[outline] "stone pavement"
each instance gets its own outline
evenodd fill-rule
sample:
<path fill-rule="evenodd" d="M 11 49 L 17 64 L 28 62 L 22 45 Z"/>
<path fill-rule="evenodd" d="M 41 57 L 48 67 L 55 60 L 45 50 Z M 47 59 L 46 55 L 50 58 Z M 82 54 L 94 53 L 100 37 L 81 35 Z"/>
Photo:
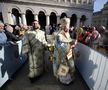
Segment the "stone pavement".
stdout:
<path fill-rule="evenodd" d="M 22 66 L 24 67 L 19 68 L 21 69 L 17 71 L 14 75 L 13 80 L 9 80 L 8 82 L 4 84 L 2 88 L 0 90 L 89 90 L 89 89 L 86 85 L 84 81 L 77 70 L 76 69 L 75 77 L 75 81 L 69 85 L 63 85 L 59 82 L 57 81 L 53 75 L 52 70 L 52 64 L 51 62 L 47 62 L 47 69 L 42 76 L 37 79 L 34 83 L 31 83 L 28 77 L 27 78 L 28 70 L 28 61 Z"/>

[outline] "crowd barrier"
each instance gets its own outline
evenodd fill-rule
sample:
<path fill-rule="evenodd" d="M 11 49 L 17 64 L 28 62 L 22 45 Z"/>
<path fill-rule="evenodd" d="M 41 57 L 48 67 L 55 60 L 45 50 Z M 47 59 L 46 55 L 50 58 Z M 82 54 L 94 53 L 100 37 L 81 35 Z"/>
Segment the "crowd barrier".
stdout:
<path fill-rule="evenodd" d="M 77 47 L 80 52 L 80 56 L 76 61 L 76 66 L 81 74 L 83 78 L 87 84 L 90 89 L 91 90 L 108 90 L 108 57 L 107 57 L 96 51 L 87 46 L 84 45 L 80 43 L 77 45 Z"/>
<path fill-rule="evenodd" d="M 0 46 L 0 87 L 9 79 L 10 79 L 15 72 L 21 67 L 26 60 L 23 56 L 22 54 L 21 56 L 21 51 L 22 41 L 18 41 L 17 43 L 19 44 L 13 45 L 14 44 L 9 44 L 2 46 Z"/>

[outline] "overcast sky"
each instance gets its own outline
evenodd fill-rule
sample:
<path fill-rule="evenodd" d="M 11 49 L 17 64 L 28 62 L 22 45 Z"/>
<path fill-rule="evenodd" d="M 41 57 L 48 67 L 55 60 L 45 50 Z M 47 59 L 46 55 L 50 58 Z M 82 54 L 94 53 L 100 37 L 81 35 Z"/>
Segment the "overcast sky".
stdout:
<path fill-rule="evenodd" d="M 103 6 L 108 0 L 96 0 L 94 6 L 94 12 L 101 10 L 103 7 Z"/>

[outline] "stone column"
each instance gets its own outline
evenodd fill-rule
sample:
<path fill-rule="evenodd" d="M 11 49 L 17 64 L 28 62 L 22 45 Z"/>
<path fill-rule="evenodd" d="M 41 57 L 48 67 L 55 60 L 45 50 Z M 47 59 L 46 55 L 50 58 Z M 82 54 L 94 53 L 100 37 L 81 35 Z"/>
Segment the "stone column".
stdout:
<path fill-rule="evenodd" d="M 80 17 L 77 17 L 77 27 L 81 26 L 80 25 Z"/>
<path fill-rule="evenodd" d="M 81 4 L 83 4 L 83 1 L 85 0 L 81 0 Z"/>
<path fill-rule="evenodd" d="M 87 25 L 91 26 L 92 20 L 91 16 L 90 18 L 87 18 L 86 22 L 85 20 L 86 26 L 89 26 Z"/>
<path fill-rule="evenodd" d="M 86 0 L 87 5 L 89 2 L 89 0 Z"/>
<path fill-rule="evenodd" d="M 61 2 L 61 0 L 58 0 L 58 2 Z"/>
<path fill-rule="evenodd" d="M 12 25 L 14 25 L 14 23 L 11 12 L 8 12 L 8 23 Z"/>
<path fill-rule="evenodd" d="M 25 13 L 23 13 L 21 14 L 22 20 L 22 24 L 27 25 L 26 16 L 25 18 Z"/>
<path fill-rule="evenodd" d="M 60 22 L 60 16 L 57 16 L 57 24 L 61 23 Z"/>
<path fill-rule="evenodd" d="M 22 20 L 20 16 L 19 19 L 19 24 L 22 24 Z"/>
<path fill-rule="evenodd" d="M 64 0 L 65 4 L 67 1 L 68 0 Z"/>
<path fill-rule="evenodd" d="M 88 26 L 89 24 L 88 19 L 87 17 L 84 23 L 84 26 Z"/>
<path fill-rule="evenodd" d="M 70 0 L 70 3 L 73 3 L 73 0 Z"/>
<path fill-rule="evenodd" d="M 46 25 L 47 27 L 50 23 L 49 15 L 46 15 Z"/>
<path fill-rule="evenodd" d="M 78 1 L 78 0 L 76 0 L 76 4 L 80 3 Z"/>
<path fill-rule="evenodd" d="M 34 14 L 34 20 L 37 20 L 38 22 L 38 14 Z"/>

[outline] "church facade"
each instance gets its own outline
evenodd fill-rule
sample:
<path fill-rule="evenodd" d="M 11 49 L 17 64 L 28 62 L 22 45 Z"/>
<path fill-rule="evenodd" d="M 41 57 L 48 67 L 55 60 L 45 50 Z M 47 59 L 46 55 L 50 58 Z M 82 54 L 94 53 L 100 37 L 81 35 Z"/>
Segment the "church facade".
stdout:
<path fill-rule="evenodd" d="M 93 25 L 97 27 L 101 26 L 105 26 L 108 30 L 108 1 L 105 5 L 104 3 L 104 7 L 100 10 L 102 11 L 95 12 L 93 15 Z"/>
<path fill-rule="evenodd" d="M 71 21 L 71 26 L 78 26 L 83 25 L 88 26 L 86 25 L 91 25 L 92 20 L 93 8 L 94 1 L 92 0 L 4 0 L 0 1 L 0 18 L 4 23 L 8 23 L 14 25 L 18 24 L 31 25 L 32 21 L 34 20 L 38 20 L 42 27 L 46 26 L 47 25 L 58 24 L 60 23 L 60 19 L 64 17 L 69 17 Z"/>

